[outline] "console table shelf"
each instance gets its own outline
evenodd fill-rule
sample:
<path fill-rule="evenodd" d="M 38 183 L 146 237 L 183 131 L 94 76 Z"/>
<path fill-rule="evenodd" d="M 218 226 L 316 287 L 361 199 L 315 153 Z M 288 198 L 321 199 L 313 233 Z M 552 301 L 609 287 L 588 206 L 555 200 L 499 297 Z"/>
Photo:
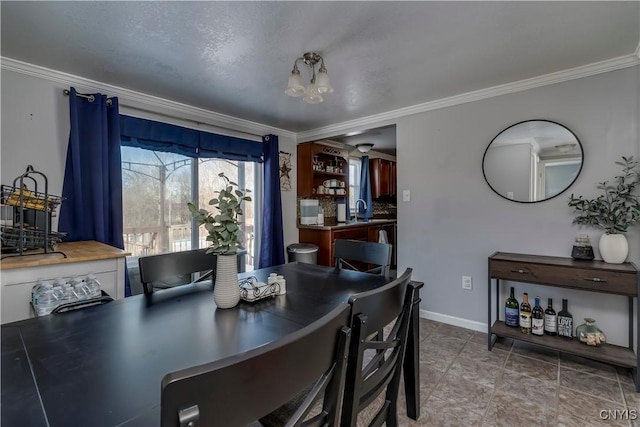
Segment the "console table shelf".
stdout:
<path fill-rule="evenodd" d="M 491 350 L 498 336 L 526 342 L 559 351 L 626 368 L 632 369 L 637 391 L 640 391 L 640 380 L 637 369 L 640 364 L 640 356 L 633 351 L 634 341 L 640 341 L 640 329 L 634 321 L 634 300 L 640 293 L 640 278 L 637 267 L 632 263 L 610 264 L 599 261 L 580 261 L 568 258 L 497 252 L 488 258 L 488 349 Z M 522 334 L 519 328 L 509 327 L 500 319 L 503 306 L 500 301 L 500 280 L 529 283 L 552 287 L 574 289 L 591 292 L 613 294 L 627 297 L 628 307 L 628 347 L 606 344 L 596 347 L 581 344 L 576 338 L 570 340 L 555 336 L 538 336 Z M 492 298 L 492 282 L 495 282 L 495 294 Z M 495 313 L 492 302 L 495 297 Z"/>

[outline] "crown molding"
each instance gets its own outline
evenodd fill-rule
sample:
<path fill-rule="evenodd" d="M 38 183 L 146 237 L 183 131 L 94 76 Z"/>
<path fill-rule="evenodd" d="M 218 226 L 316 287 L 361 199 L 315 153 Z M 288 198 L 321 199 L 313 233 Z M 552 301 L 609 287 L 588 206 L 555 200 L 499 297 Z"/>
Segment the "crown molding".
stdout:
<path fill-rule="evenodd" d="M 12 71 L 69 86 L 79 86 L 83 92 L 97 91 L 106 92 L 110 96 L 118 97 L 120 104 L 124 107 L 128 107 L 136 110 L 163 115 L 167 115 L 174 118 L 190 120 L 235 132 L 243 132 L 255 136 L 259 136 L 271 133 L 296 140 L 296 133 L 286 130 L 218 113 L 135 91 L 73 75 L 5 57 L 0 57 L 0 69 Z"/>
<path fill-rule="evenodd" d="M 355 129 L 364 129 L 382 126 L 382 122 L 392 122 L 401 117 L 407 116 L 503 95 L 586 77 L 599 74 L 640 65 L 640 44 L 638 50 L 634 55 L 629 55 L 574 68 L 488 88 L 420 104 L 362 118 L 297 133 L 298 142 L 310 141 L 320 138 L 330 138 Z"/>

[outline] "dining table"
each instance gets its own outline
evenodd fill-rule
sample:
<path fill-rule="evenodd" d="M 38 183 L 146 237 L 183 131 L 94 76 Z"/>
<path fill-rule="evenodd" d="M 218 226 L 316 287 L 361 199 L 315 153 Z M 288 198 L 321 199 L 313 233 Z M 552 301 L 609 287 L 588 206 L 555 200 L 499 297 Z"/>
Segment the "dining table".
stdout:
<path fill-rule="evenodd" d="M 286 293 L 251 302 L 241 300 L 235 308 L 217 309 L 213 299 L 211 281 L 195 282 L 145 295 L 138 295 L 96 306 L 4 324 L 0 326 L 1 349 L 1 376 L 0 423 L 3 427 L 22 426 L 138 426 L 140 420 L 151 420 L 154 425 L 160 425 L 161 380 L 168 373 L 234 356 L 277 340 L 314 322 L 354 294 L 384 285 L 388 280 L 381 276 L 311 264 L 293 262 L 239 274 L 239 279 L 254 277 L 257 281 L 266 282 L 270 273 L 281 275 L 286 279 Z M 407 415 L 415 420 L 420 416 L 418 295 L 416 295 L 404 365 L 404 377 Z"/>

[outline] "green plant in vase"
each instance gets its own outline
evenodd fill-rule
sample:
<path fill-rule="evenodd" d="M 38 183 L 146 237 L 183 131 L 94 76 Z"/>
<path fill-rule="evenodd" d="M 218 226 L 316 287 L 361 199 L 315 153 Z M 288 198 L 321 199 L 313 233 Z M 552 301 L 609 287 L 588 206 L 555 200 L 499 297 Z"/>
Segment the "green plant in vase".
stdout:
<path fill-rule="evenodd" d="M 605 181 L 598 183 L 597 188 L 602 190 L 602 194 L 593 199 L 587 199 L 582 196 L 575 197 L 572 193 L 568 205 L 573 208 L 577 214 L 573 221 L 574 224 L 585 225 L 601 229 L 605 232 L 601 237 L 599 244 L 600 254 L 605 262 L 614 263 L 622 263 L 626 260 L 628 253 L 628 243 L 624 234 L 632 226 L 640 220 L 640 199 L 636 191 L 640 183 L 640 170 L 637 162 L 631 157 L 622 156 L 622 161 L 615 162 L 622 167 L 622 174 L 615 177 L 613 181 Z"/>
<path fill-rule="evenodd" d="M 209 201 L 209 205 L 215 207 L 218 212 L 212 212 L 200 208 L 194 203 L 188 203 L 188 207 L 197 222 L 205 227 L 208 234 L 206 239 L 210 244 L 207 253 L 214 253 L 217 257 L 216 264 L 214 294 L 214 300 L 218 308 L 232 308 L 239 302 L 240 294 L 237 276 L 237 250 L 242 248 L 241 241 L 239 216 L 243 215 L 242 202 L 251 201 L 250 189 L 240 189 L 237 183 L 230 180 L 223 172 L 217 175 L 225 181 L 224 188 L 214 193 L 218 195 Z"/>

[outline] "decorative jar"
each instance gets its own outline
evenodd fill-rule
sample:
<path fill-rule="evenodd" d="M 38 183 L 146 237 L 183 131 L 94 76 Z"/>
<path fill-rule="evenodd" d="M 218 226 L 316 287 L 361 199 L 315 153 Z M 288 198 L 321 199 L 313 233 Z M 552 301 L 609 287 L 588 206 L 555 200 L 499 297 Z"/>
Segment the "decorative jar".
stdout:
<path fill-rule="evenodd" d="M 587 345 L 594 346 L 598 346 L 606 342 L 606 338 L 603 332 L 599 328 L 595 326 L 595 320 L 591 318 L 585 318 L 585 324 L 579 325 L 576 329 L 576 336 L 578 337 L 579 341 Z"/>

